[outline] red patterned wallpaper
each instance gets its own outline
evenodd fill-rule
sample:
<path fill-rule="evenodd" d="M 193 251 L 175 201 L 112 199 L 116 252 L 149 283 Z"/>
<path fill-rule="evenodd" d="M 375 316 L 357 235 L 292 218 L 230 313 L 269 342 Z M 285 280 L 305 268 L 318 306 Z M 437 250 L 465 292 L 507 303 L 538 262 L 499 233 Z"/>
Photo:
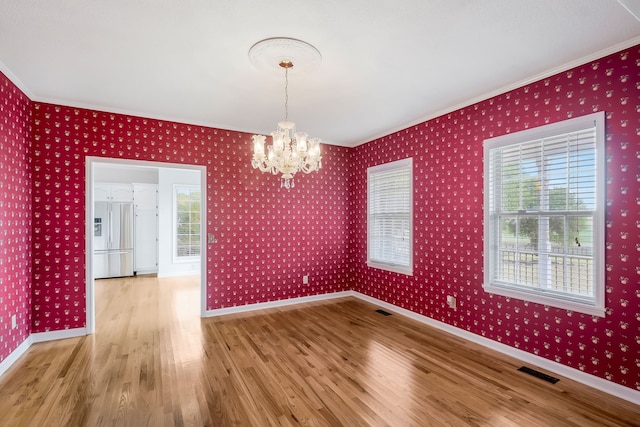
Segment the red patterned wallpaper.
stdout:
<path fill-rule="evenodd" d="M 353 149 L 323 145 L 325 166 L 317 175 L 300 177 L 292 191 L 280 190 L 276 177 L 263 174 L 250 168 L 251 147 L 249 134 L 39 103 L 29 113 L 30 100 L 3 79 L 0 118 L 2 185 L 13 185 L 14 191 L 1 196 L 25 212 L 33 209 L 32 225 L 29 216 L 3 210 L 1 233 L 0 272 L 4 281 L 0 286 L 0 359 L 28 337 L 30 311 L 35 332 L 82 327 L 85 319 L 84 246 L 85 155 L 207 165 L 208 230 L 219 242 L 209 247 L 207 263 L 207 309 L 212 309 L 352 289 L 489 338 L 640 391 L 640 189 L 640 48 L 633 48 L 401 131 Z M 482 139 L 601 110 L 607 112 L 607 318 L 598 318 L 486 294 L 482 289 Z M 411 278 L 366 267 L 366 167 L 411 156 L 415 157 L 415 275 Z M 19 332 L 8 331 L 5 312 L 18 309 Z M 446 308 L 445 297 L 453 293 L 458 299 L 458 311 Z M 301 275 L 310 274 L 310 285 L 302 285 Z M 31 251 L 27 242 L 32 237 L 33 263 L 27 262 Z M 32 161 L 24 154 L 32 142 Z M 291 231 L 279 231 L 286 223 Z M 29 287 L 33 288 L 30 310 Z"/>
<path fill-rule="evenodd" d="M 34 109 L 33 146 L 34 250 L 33 330 L 37 332 L 83 327 L 85 322 L 85 156 L 94 156 L 207 166 L 207 232 L 214 234 L 218 242 L 207 248 L 207 309 L 214 309 L 346 290 L 348 269 L 347 174 L 348 148 L 322 146 L 325 167 L 311 176 L 298 175 L 292 190 L 281 189 L 278 177 L 261 173 L 251 167 L 252 144 L 249 134 L 47 104 L 36 103 Z M 309 274 L 309 285 L 302 285 L 303 274 Z"/>
<path fill-rule="evenodd" d="M 632 48 L 387 136 L 356 148 L 351 154 L 353 171 L 351 175 L 352 254 L 355 277 L 355 290 L 440 321 L 640 391 L 640 46 Z M 483 168 L 482 145 L 484 139 L 602 110 L 606 112 L 607 133 L 606 294 L 607 317 L 599 318 L 489 294 L 483 292 Z M 408 157 L 414 157 L 414 277 L 368 268 L 366 264 L 366 167 Z M 455 295 L 458 301 L 457 312 L 446 306 L 446 295 Z"/>
<path fill-rule="evenodd" d="M 31 334 L 31 289 L 32 285 L 31 270 L 31 240 L 32 236 L 31 213 L 31 162 L 30 158 L 31 140 L 31 101 L 0 72 L 0 362 L 18 347 Z M 16 328 L 12 328 L 12 315 L 16 315 Z"/>

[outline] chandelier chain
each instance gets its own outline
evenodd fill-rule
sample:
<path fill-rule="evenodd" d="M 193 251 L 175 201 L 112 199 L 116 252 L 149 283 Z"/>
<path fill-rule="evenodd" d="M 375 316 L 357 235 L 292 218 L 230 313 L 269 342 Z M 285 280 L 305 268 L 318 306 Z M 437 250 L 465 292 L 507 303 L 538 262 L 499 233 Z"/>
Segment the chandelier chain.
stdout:
<path fill-rule="evenodd" d="M 285 119 L 287 122 L 288 118 L 288 68 L 285 68 Z"/>

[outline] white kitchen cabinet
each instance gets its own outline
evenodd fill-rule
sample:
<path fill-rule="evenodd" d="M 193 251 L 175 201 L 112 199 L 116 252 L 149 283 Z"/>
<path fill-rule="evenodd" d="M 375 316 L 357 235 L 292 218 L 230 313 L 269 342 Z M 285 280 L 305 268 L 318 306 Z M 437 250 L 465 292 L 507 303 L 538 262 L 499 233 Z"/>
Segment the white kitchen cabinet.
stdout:
<path fill-rule="evenodd" d="M 132 184 L 122 183 L 95 183 L 93 193 L 95 201 L 122 202 L 133 202 L 133 193 L 134 187 Z"/>
<path fill-rule="evenodd" d="M 136 208 L 141 210 L 145 210 L 149 209 L 156 210 L 158 206 L 158 184 L 133 184 L 134 198 Z"/>
<path fill-rule="evenodd" d="M 155 184 L 133 184 L 133 195 L 135 214 L 134 259 L 134 269 L 137 274 L 144 274 L 157 273 L 158 269 L 158 186 Z"/>

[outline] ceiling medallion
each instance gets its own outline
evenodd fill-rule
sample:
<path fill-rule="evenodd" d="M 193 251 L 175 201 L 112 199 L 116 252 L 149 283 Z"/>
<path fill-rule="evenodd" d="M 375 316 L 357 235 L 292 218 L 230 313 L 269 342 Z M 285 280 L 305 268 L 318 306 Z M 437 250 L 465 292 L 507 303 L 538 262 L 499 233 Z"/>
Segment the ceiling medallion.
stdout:
<path fill-rule="evenodd" d="M 295 64 L 295 70 L 290 70 L 296 74 L 312 72 L 319 67 L 322 58 L 320 52 L 313 46 L 303 41 L 291 38 L 277 37 L 279 38 L 269 38 L 256 43 L 249 49 L 249 59 L 256 68 L 267 71 L 280 71 L 279 64 L 283 61 L 289 61 Z"/>
<path fill-rule="evenodd" d="M 320 139 L 310 138 L 303 132 L 296 132 L 295 123 L 288 120 L 288 78 L 289 70 L 299 66 L 298 59 L 304 71 L 309 71 L 317 67 L 320 63 L 321 57 L 319 51 L 307 43 L 298 40 L 287 38 L 274 38 L 264 40 L 253 45 L 249 51 L 250 61 L 259 68 L 268 69 L 280 68 L 284 70 L 285 76 L 285 120 L 277 123 L 277 130 L 271 133 L 272 145 L 268 146 L 265 154 L 265 135 L 253 135 L 254 150 L 252 160 L 252 166 L 264 172 L 269 172 L 275 175 L 282 174 L 281 187 L 288 189 L 294 187 L 294 176 L 298 171 L 309 173 L 321 169 Z"/>

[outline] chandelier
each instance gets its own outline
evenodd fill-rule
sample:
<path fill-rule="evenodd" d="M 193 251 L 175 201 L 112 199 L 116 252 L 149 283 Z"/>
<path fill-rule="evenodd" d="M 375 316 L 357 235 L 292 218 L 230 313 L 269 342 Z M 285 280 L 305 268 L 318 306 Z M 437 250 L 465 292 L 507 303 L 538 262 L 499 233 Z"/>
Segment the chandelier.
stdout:
<path fill-rule="evenodd" d="M 272 143 L 265 148 L 266 135 L 252 135 L 254 147 L 252 161 L 252 167 L 263 172 L 270 172 L 275 175 L 282 174 L 281 188 L 289 189 L 294 187 L 294 177 L 297 172 L 309 173 L 321 169 L 320 138 L 309 138 L 306 132 L 296 132 L 295 123 L 288 120 L 288 70 L 294 66 L 292 59 L 281 59 L 278 64 L 285 71 L 285 120 L 277 123 L 277 130 L 271 133 Z M 284 39 L 289 43 L 293 42 L 304 43 L 293 39 Z M 283 39 L 268 39 L 269 42 Z"/>

